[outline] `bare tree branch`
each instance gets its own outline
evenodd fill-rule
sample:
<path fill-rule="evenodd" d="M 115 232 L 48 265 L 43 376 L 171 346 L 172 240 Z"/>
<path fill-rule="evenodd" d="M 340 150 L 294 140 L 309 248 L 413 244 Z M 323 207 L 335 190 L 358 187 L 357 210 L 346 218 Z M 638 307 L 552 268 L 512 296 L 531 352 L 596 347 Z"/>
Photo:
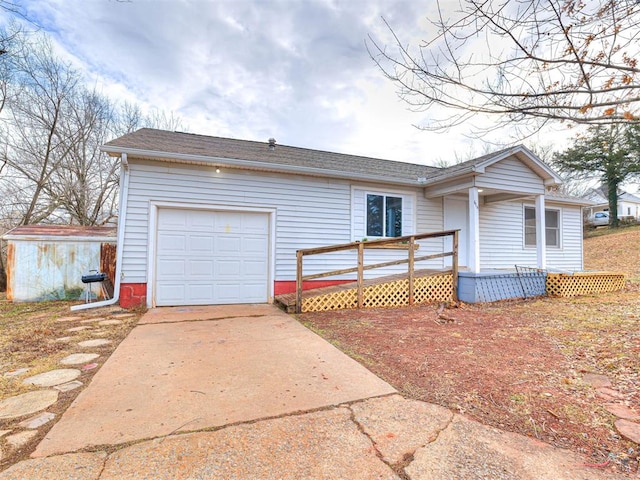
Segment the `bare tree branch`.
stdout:
<path fill-rule="evenodd" d="M 446 4 L 438 2 L 438 12 L 426 39 L 416 47 L 407 46 L 389 23 L 383 19 L 393 40 L 389 47 L 370 36 L 367 42 L 368 52 L 383 74 L 397 86 L 397 93 L 413 110 L 422 112 L 439 106 L 423 129 L 438 131 L 466 123 L 477 114 L 493 116 L 501 127 L 516 122 L 534 132 L 548 121 L 593 125 L 631 124 L 640 123 L 640 70 L 636 58 L 640 52 L 640 3 L 628 0 L 607 0 L 603 2 L 583 2 L 576 0 L 491 1 L 481 0 L 462 0 L 458 12 L 446 13 Z"/>

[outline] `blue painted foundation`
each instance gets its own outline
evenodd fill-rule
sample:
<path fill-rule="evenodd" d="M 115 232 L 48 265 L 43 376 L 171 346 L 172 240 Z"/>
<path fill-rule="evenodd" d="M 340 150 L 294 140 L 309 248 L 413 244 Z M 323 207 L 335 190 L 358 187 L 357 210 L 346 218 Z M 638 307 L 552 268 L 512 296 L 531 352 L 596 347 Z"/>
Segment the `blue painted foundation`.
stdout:
<path fill-rule="evenodd" d="M 460 271 L 458 275 L 458 300 L 469 303 L 491 302 L 501 300 L 517 298 L 526 298 L 544 295 L 546 291 L 546 271 L 533 271 L 518 274 L 515 270 L 490 270 L 478 273 Z"/>

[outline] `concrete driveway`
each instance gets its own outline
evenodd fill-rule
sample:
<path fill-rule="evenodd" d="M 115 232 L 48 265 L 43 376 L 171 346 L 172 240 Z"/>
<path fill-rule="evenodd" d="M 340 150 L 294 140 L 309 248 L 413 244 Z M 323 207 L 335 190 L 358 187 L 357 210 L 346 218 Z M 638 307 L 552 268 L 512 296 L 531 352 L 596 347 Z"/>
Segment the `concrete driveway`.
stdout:
<path fill-rule="evenodd" d="M 163 308 L 149 311 L 93 378 L 91 384 L 83 391 L 41 442 L 32 456 L 40 457 L 98 446 L 114 445 L 158 437 L 178 432 L 202 430 L 320 408 L 393 393 L 394 389 L 353 360 L 270 304 Z"/>
<path fill-rule="evenodd" d="M 263 479 L 428 480 L 473 479 L 572 480 L 602 480 L 622 477 L 610 470 L 600 471 L 600 465 L 590 465 L 588 459 L 529 438 L 488 427 L 438 406 L 401 397 L 394 389 L 285 314 L 269 305 L 159 309 L 150 311 L 122 343 L 28 459 L 0 472 L 0 480 L 124 480 Z"/>

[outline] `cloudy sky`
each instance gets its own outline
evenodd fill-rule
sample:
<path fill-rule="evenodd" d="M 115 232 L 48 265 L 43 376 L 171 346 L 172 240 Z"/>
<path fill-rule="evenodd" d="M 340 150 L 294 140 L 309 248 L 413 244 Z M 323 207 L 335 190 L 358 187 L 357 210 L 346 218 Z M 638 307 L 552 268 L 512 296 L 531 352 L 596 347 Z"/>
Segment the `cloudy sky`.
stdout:
<path fill-rule="evenodd" d="M 394 86 L 382 76 L 367 52 L 365 42 L 369 35 L 381 44 L 392 44 L 381 17 L 385 18 L 406 42 L 417 43 L 431 27 L 425 18 L 433 15 L 434 0 L 385 1 L 381 0 L 20 0 L 28 15 L 50 35 L 58 48 L 86 74 L 86 79 L 115 99 L 134 101 L 147 110 L 155 108 L 181 116 L 188 132 L 262 141 L 274 136 L 281 144 L 428 164 L 487 153 L 482 141 L 470 139 L 463 127 L 441 135 L 420 130 L 413 125 L 428 123 L 432 111 L 418 113 L 409 111 L 396 95 Z M 569 138 L 569 131 L 556 134 L 555 140 Z M 513 141 L 508 132 L 500 132 L 500 139 Z"/>

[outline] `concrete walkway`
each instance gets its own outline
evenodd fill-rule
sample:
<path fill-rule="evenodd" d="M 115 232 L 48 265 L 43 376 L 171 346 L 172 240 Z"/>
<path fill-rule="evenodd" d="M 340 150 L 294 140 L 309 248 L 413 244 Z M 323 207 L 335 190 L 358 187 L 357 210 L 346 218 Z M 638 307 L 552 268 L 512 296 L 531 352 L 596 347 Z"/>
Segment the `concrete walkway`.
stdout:
<path fill-rule="evenodd" d="M 156 309 L 146 314 L 94 377 L 88 388 L 83 391 L 39 445 L 33 456 L 40 457 L 102 445 L 113 445 L 181 432 L 206 429 L 325 407 L 391 393 L 396 391 L 356 362 L 273 306 L 242 306 Z"/>
<path fill-rule="evenodd" d="M 123 342 L 36 449 L 32 459 L 18 463 L 0 474 L 0 479 L 230 479 L 498 479 L 574 480 L 624 478 L 585 464 L 584 458 L 523 436 L 502 432 L 469 420 L 442 407 L 402 398 L 387 384 L 280 311 L 265 305 L 151 310 Z"/>

